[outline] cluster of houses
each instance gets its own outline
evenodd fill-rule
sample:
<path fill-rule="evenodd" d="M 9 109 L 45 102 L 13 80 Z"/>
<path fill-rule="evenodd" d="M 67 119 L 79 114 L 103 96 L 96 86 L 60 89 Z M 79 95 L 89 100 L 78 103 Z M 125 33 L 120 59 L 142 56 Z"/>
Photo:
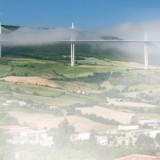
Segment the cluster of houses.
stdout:
<path fill-rule="evenodd" d="M 146 135 L 154 139 L 158 135 L 156 134 L 160 134 L 160 120 L 147 117 L 139 117 L 135 119 L 134 118 L 134 123 L 129 125 L 119 125 L 118 124 L 117 129 L 108 130 L 105 134 L 101 135 L 98 134 L 94 135 L 97 142 L 97 144 L 105 146 L 136 146 L 136 142 L 139 135 L 142 134 Z M 7 142 L 13 144 L 30 144 L 35 145 L 33 144 L 38 144 L 42 146 L 52 146 L 54 143 L 54 137 L 48 135 L 48 131 L 47 129 L 43 130 L 37 130 L 26 127 L 14 126 L 0 126 L 0 129 L 2 129 L 6 131 L 11 135 L 10 139 L 7 139 Z M 86 141 L 90 140 L 91 135 L 91 131 L 86 133 L 75 133 L 70 136 L 70 141 Z M 25 106 L 27 104 L 26 103 L 22 101 L 8 100 L 1 105 L 6 106 L 7 106 L 14 103 L 16 104 L 18 103 L 20 107 L 21 106 Z M 50 110 L 57 108 L 57 106 L 50 106 Z"/>
<path fill-rule="evenodd" d="M 136 142 L 139 135 L 143 134 L 148 136 L 154 139 L 158 135 L 156 134 L 160 134 L 160 129 L 151 128 L 145 129 L 139 128 L 139 125 L 120 125 L 116 128 L 118 129 L 113 129 L 106 131 L 106 133 L 102 135 L 94 133 L 94 137 L 96 141 L 99 145 L 111 147 L 116 146 L 136 146 Z M 40 130 L 36 129 L 32 129 L 28 127 L 12 126 L 0 126 L 0 129 L 11 135 L 7 140 L 8 143 L 13 144 L 29 144 L 33 145 L 50 146 L 54 145 L 54 137 L 48 135 L 48 130 L 46 129 Z M 93 135 L 90 131 L 85 133 L 75 133 L 70 136 L 70 141 L 74 142 L 75 141 L 89 141 L 91 137 L 91 134 L 93 138 Z M 152 123 L 148 123 L 149 121 L 141 121 L 143 120 L 139 121 L 143 125 L 150 124 Z M 152 121 L 154 120 L 150 121 L 150 122 L 154 122 Z M 142 123 L 142 122 L 146 122 L 146 123 Z M 156 120 L 155 123 L 157 122 Z"/>
<path fill-rule="evenodd" d="M 41 130 L 31 129 L 27 127 L 13 126 L 0 126 L 0 129 L 5 131 L 11 135 L 7 140 L 7 142 L 14 145 L 14 144 L 19 145 L 27 144 L 34 145 L 39 145 L 45 147 L 54 145 L 54 140 L 52 136 L 48 136 L 48 131 L 46 130 Z M 160 130 L 151 130 L 141 131 L 135 126 L 124 126 L 120 125 L 122 126 L 118 126 L 118 129 L 107 131 L 105 135 L 95 135 L 95 139 L 96 139 L 98 144 L 104 146 L 119 146 L 126 145 L 124 146 L 134 145 L 137 139 L 137 135 L 143 132 L 146 134 L 150 133 L 150 136 L 154 138 L 158 132 L 160 134 Z M 160 160 L 160 156 L 152 156 L 146 155 L 132 154 L 134 155 L 130 155 L 123 157 L 121 157 L 114 160 Z M 73 141 L 88 141 L 90 138 L 92 133 L 88 132 L 86 133 L 76 133 L 71 135 L 70 140 Z M 15 160 L 19 160 L 19 153 L 15 151 Z"/>
<path fill-rule="evenodd" d="M 34 145 L 47 146 L 51 146 L 55 143 L 53 143 L 53 138 L 52 136 L 48 136 L 47 131 L 48 130 L 41 130 L 31 129 L 27 127 L 13 126 L 0 126 L 0 129 L 6 131 L 4 132 L 10 135 L 8 139 L 7 140 L 8 143 L 11 144 L 16 145 L 29 144 Z"/>
<path fill-rule="evenodd" d="M 135 122 L 135 124 L 125 125 L 119 125 L 118 124 L 117 129 L 113 129 L 106 131 L 106 133 L 102 135 L 95 135 L 95 136 L 97 143 L 97 144 L 107 146 L 136 146 L 137 139 L 139 136 L 139 135 L 143 134 L 150 137 L 151 138 L 155 139 L 158 133 L 159 135 L 160 133 L 160 121 L 156 119 L 152 119 L 148 117 L 139 117 Z M 71 139 L 73 141 L 86 141 L 90 139 L 91 133 L 78 133 L 73 135 L 72 134 Z"/>
<path fill-rule="evenodd" d="M 148 117 L 140 117 L 138 120 L 137 124 L 140 126 L 151 128 L 156 129 L 156 128 L 160 128 L 160 120 L 156 119 L 152 119 Z"/>

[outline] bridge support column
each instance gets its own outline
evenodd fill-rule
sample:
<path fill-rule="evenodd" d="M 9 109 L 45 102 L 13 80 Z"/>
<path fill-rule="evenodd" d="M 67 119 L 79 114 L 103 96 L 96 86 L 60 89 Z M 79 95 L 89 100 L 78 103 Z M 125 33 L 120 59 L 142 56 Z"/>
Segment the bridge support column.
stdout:
<path fill-rule="evenodd" d="M 148 69 L 148 43 L 146 42 L 144 42 L 144 69 Z"/>
<path fill-rule="evenodd" d="M 75 64 L 75 43 L 73 42 L 71 42 L 71 66 L 74 66 Z"/>

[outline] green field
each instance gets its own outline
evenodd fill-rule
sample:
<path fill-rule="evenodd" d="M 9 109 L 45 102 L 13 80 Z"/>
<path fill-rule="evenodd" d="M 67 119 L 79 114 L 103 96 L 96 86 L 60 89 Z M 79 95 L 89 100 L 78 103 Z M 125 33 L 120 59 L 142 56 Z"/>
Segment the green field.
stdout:
<path fill-rule="evenodd" d="M 53 46 L 33 47 L 22 47 L 4 49 L 4 56 L 0 61 L 0 111 L 1 115 L 0 122 L 1 126 L 16 125 L 23 127 L 28 127 L 37 130 L 47 130 L 49 135 L 51 130 L 58 132 L 58 129 L 62 129 L 61 134 L 67 135 L 64 129 L 75 128 L 74 133 L 84 133 L 89 132 L 98 135 L 107 136 L 106 133 L 112 131 L 118 131 L 118 125 L 123 125 L 136 124 L 136 119 L 143 117 L 160 120 L 160 74 L 160 68 L 153 66 L 146 70 L 143 69 L 143 64 L 129 61 L 123 61 L 117 53 L 112 51 L 103 55 L 101 51 L 97 51 L 98 54 L 89 52 L 89 46 L 81 46 L 76 53 L 76 63 L 74 67 L 70 66 L 69 48 L 66 48 L 66 45 L 58 45 L 56 49 L 52 51 Z M 70 150 L 74 150 L 75 157 L 81 157 L 84 153 L 88 154 L 92 151 L 97 155 L 103 154 L 105 158 L 110 154 L 111 160 L 120 155 L 126 155 L 132 153 L 155 154 L 154 147 L 145 150 L 145 147 L 138 148 L 130 145 L 126 147 L 118 146 L 102 146 L 96 143 L 92 136 L 88 141 L 82 142 L 80 141 L 72 142 L 68 145 L 57 150 L 55 145 L 46 148 L 42 146 L 41 151 L 46 149 L 45 153 L 50 154 L 51 158 L 56 157 L 65 157 L 70 156 Z M 39 145 L 34 146 L 30 145 L 24 152 L 23 149 L 28 145 L 16 145 L 15 147 L 21 154 L 26 153 L 33 147 L 37 148 Z M 68 127 L 60 128 L 61 123 L 67 121 L 69 125 Z M 59 136 L 59 141 L 63 140 L 63 136 Z M 30 153 L 22 157 L 27 159 Z M 138 131 L 144 129 L 141 126 Z M 63 150 L 68 154 L 62 154 Z"/>
<path fill-rule="evenodd" d="M 95 57 L 84 57 L 84 60 L 78 60 L 77 64 L 73 67 L 71 67 L 69 61 L 65 63 L 51 60 L 44 60 L 21 58 L 17 58 L 5 57 L 0 60 L 0 96 L 1 110 L 6 112 L 13 111 L 45 113 L 53 114 L 62 117 L 72 115 L 77 115 L 81 117 L 86 116 L 75 109 L 80 108 L 98 106 L 123 112 L 137 115 L 149 113 L 158 117 L 158 113 L 155 113 L 160 101 L 160 98 L 156 96 L 160 91 L 158 83 L 160 80 L 159 76 L 160 72 L 160 69 L 150 70 L 144 70 L 142 64 L 126 62 L 114 61 L 106 59 L 99 59 Z M 113 99 L 123 99 L 124 102 L 131 102 L 131 105 L 125 106 L 122 105 L 118 106 L 107 103 L 106 97 Z M 50 111 L 50 106 L 59 107 L 56 110 Z M 145 105 L 152 105 L 156 107 L 149 107 L 145 109 Z M 25 106 L 20 106 L 20 102 L 25 102 Z M 138 108 L 132 106 L 134 103 L 140 107 Z M 106 124 L 109 128 L 115 125 Z M 36 77 L 36 82 L 30 81 Z M 101 125 L 103 125 L 98 120 L 94 120 Z M 51 88 L 51 84 L 56 85 Z M 16 100 L 16 103 L 11 101 Z M 42 84 L 41 81 L 45 81 Z M 7 103 L 7 106 L 3 105 Z"/>

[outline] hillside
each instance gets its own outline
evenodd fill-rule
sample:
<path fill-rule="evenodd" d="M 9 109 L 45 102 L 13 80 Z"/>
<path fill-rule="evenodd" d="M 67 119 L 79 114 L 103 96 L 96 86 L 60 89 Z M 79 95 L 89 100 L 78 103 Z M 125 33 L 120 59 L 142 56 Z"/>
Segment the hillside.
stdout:
<path fill-rule="evenodd" d="M 69 159 L 72 160 L 80 160 L 84 159 L 93 160 L 105 159 L 110 160 L 133 153 L 154 155 L 158 153 L 158 137 L 160 125 L 160 95 L 160 70 L 158 66 L 154 65 L 149 65 L 149 70 L 144 70 L 144 66 L 141 62 L 143 58 L 133 62 L 133 60 L 121 53 L 115 48 L 103 50 L 94 47 L 90 44 L 76 44 L 76 63 L 75 67 L 70 67 L 70 50 L 69 45 L 64 43 L 51 45 L 16 47 L 3 47 L 3 57 L 0 61 L 0 126 L 2 131 L 8 129 L 17 133 L 12 134 L 7 137 L 1 131 L 0 147 L 5 146 L 4 150 L 10 158 L 9 160 L 13 160 L 12 155 L 16 152 L 25 160 L 29 160 L 38 159 L 40 154 L 44 160 L 58 159 L 63 160 Z M 139 125 L 141 119 L 152 121 L 155 126 Z M 17 26 L 4 26 L 12 32 L 18 28 Z M 149 135 L 152 131 L 156 131 L 157 135 L 153 138 L 145 135 Z M 129 130 L 118 129 L 121 127 L 130 127 Z M 44 146 L 40 145 L 45 138 Z M 132 130 L 132 126 L 137 128 Z M 2 139 L 6 139 L 6 142 Z"/>
<path fill-rule="evenodd" d="M 125 56 L 124 56 L 115 49 L 109 49 L 103 50 L 91 46 L 91 44 L 76 44 L 76 67 L 70 67 L 70 54 L 69 56 L 70 49 L 68 44 L 61 44 L 35 46 L 15 47 L 3 47 L 3 54 L 4 58 L 0 61 L 1 68 L 0 69 L 1 85 L 0 83 L 1 91 L 1 98 L 2 104 L 9 100 L 15 100 L 17 101 L 15 105 L 19 103 L 18 101 L 23 101 L 26 105 L 22 110 L 33 110 L 40 112 L 44 110 L 47 114 L 50 110 L 50 106 L 57 106 L 56 113 L 60 116 L 68 115 L 77 113 L 80 116 L 84 117 L 82 110 L 78 107 L 90 107 L 99 106 L 105 108 L 111 108 L 116 111 L 130 112 L 133 116 L 138 116 L 138 112 L 144 110 L 148 113 L 153 112 L 154 115 L 154 108 L 158 109 L 160 99 L 156 96 L 159 92 L 157 85 L 160 80 L 158 75 L 159 71 L 158 69 L 154 70 L 143 70 L 143 64 L 128 62 L 123 62 L 130 58 Z M 5 26 L 4 27 L 11 32 L 13 32 L 19 28 L 18 26 Z M 113 99 L 123 99 L 123 103 L 118 102 Z M 109 36 L 104 39 L 116 39 L 118 38 Z M 118 123 L 123 121 L 112 118 Z M 38 105 L 45 106 L 39 109 Z M 93 111 L 87 113 L 96 114 Z M 125 124 L 130 123 L 132 116 L 128 122 Z M 33 107 L 27 108 L 28 105 Z M 152 107 L 144 107 L 148 105 Z M 105 118 L 107 117 L 103 116 L 101 117 Z"/>
<path fill-rule="evenodd" d="M 50 113 L 50 106 L 56 106 L 55 113 L 53 108 L 53 114 L 58 114 L 60 117 L 77 114 L 83 117 L 83 112 L 80 114 L 81 107 L 90 107 L 91 112 L 87 112 L 92 114 L 92 107 L 97 106 L 104 108 L 111 108 L 116 111 L 130 112 L 133 115 L 138 116 L 142 111 L 146 111 L 142 114 L 150 113 L 148 114 L 156 115 L 155 111 L 158 107 L 160 100 L 157 96 L 160 91 L 157 87 L 160 81 L 159 75 L 160 70 L 148 70 L 144 71 L 143 66 L 139 64 L 114 61 L 106 60 L 108 59 L 101 60 L 94 58 L 85 58 L 85 60 L 80 60 L 78 64 L 74 68 L 62 63 L 54 61 L 29 59 L 13 58 L 3 58 L 0 63 L 1 77 L 1 81 L 0 85 L 1 91 L 1 104 L 13 105 L 12 100 L 16 100 L 14 106 L 18 106 L 13 110 L 32 111 Z M 25 103 L 24 107 L 18 107 L 19 101 L 23 101 Z M 123 99 L 123 103 L 118 105 L 118 101 L 113 99 Z M 10 100 L 11 102 L 6 102 Z M 150 105 L 150 107 L 145 107 Z"/>
<path fill-rule="evenodd" d="M 31 45 L 33 46 L 7 46 L 9 47 L 3 46 L 3 56 L 7 56 L 25 58 L 48 59 L 46 60 L 57 60 L 67 62 L 70 58 L 70 45 L 67 43 L 58 43 L 54 44 L 42 44 L 37 46 Z M 126 61 L 133 61 L 143 63 L 143 55 L 135 53 L 133 54 L 128 54 L 127 52 L 123 51 L 123 52 L 107 44 L 101 46 L 100 44 L 94 43 L 96 44 L 86 43 L 80 43 L 76 44 L 76 53 L 75 58 L 77 61 L 83 59 L 85 58 L 83 57 L 91 57 L 89 56 L 95 57 L 101 59 L 106 58 L 111 60 Z M 5 33 L 11 33 L 21 28 L 21 26 L 2 25 L 2 34 Z M 120 38 L 112 36 L 102 36 L 103 39 L 112 39 L 110 40 L 116 39 L 120 39 Z M 32 29 L 38 30 L 40 29 L 46 31 L 44 30 L 49 30 L 49 28 L 36 28 L 36 27 Z M 78 31 L 78 34 L 82 36 L 84 35 L 85 37 L 85 32 L 83 33 L 82 31 Z M 93 33 L 88 33 L 91 34 Z M 138 56 L 139 58 L 136 57 Z"/>
<path fill-rule="evenodd" d="M 133 62 L 143 63 L 144 59 L 143 54 L 143 46 L 141 46 L 141 51 L 130 52 L 128 49 L 124 50 L 129 47 L 128 44 L 123 45 L 121 46 L 125 49 L 119 49 L 119 48 L 116 44 L 116 47 L 110 44 L 86 43 L 82 43 L 82 42 L 76 44 L 76 53 L 75 58 L 78 63 L 78 60 L 82 60 L 86 57 L 94 57 L 100 59 L 106 58 L 112 60 L 120 61 Z M 67 62 L 70 60 L 70 45 L 67 43 L 55 43 L 51 44 L 47 44 L 20 46 L 8 46 L 4 45 L 3 48 L 3 56 L 17 57 L 24 58 L 33 58 L 40 59 L 53 60 Z M 155 65 L 160 65 L 158 60 L 160 57 L 160 55 L 154 52 L 153 50 L 151 54 L 150 53 L 150 46 L 149 49 L 149 63 Z M 21 26 L 2 25 L 2 34 L 5 33 L 11 33 L 16 31 L 22 27 L 24 26 Z M 117 39 L 121 39 L 120 37 L 116 37 L 109 35 L 101 35 L 101 38 L 104 39 L 110 40 Z M 50 28 L 28 27 L 29 29 L 46 31 L 50 30 Z M 82 37 L 84 36 L 85 38 L 85 32 L 77 30 L 78 33 L 76 33 Z M 151 44 L 151 46 L 155 46 L 154 50 L 155 48 L 157 51 L 158 47 L 157 44 Z M 132 45 L 134 46 L 130 46 L 133 51 L 135 47 L 136 48 L 137 44 Z M 97 34 L 96 32 L 90 33 L 89 31 L 88 35 Z M 52 30 L 56 30 L 56 28 L 52 28 Z"/>

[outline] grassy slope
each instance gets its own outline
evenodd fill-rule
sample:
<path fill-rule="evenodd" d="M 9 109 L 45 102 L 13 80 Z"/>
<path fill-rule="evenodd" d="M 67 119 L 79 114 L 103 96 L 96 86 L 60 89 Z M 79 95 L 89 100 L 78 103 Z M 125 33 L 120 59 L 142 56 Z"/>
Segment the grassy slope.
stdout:
<path fill-rule="evenodd" d="M 160 99 L 157 95 L 160 93 L 159 86 L 160 79 L 159 76 L 159 70 L 153 71 L 155 70 L 144 71 L 142 64 L 123 62 L 120 60 L 128 61 L 130 57 L 126 57 L 124 53 L 117 54 L 117 50 L 113 49 L 100 50 L 99 48 L 93 48 L 88 44 L 82 44 L 76 45 L 76 67 L 70 67 L 70 55 L 69 57 L 70 49 L 68 44 L 57 44 L 53 45 L 40 46 L 3 48 L 3 54 L 4 58 L 0 61 L 0 77 L 4 77 L 12 75 L 29 77 L 32 76 L 41 77 L 48 79 L 57 84 L 57 88 L 51 88 L 47 86 L 40 86 L 23 83 L 15 83 L 0 81 L 0 102 L 2 103 L 9 99 L 15 99 L 27 102 L 28 104 L 32 104 L 33 107 L 29 108 L 19 108 L 17 104 L 11 105 L 12 107 L 1 108 L 1 110 L 19 110 L 25 112 L 33 112 L 35 113 L 40 112 L 53 113 L 48 108 L 51 104 L 59 107 L 58 115 L 62 117 L 72 113 L 73 114 L 77 114 L 74 109 L 77 107 L 92 107 L 94 104 L 102 107 L 120 111 L 132 113 L 136 115 L 145 114 L 158 117 L 153 108 L 146 109 L 144 106 L 139 107 L 123 106 L 116 106 L 108 104 L 106 100 L 106 96 L 113 98 L 120 98 L 127 102 L 130 101 L 145 104 L 153 104 L 158 106 Z M 94 78 L 94 73 L 110 73 L 109 79 L 98 81 L 89 82 L 84 79 L 90 76 Z M 15 30 L 19 27 L 7 26 L 11 30 Z"/>
<path fill-rule="evenodd" d="M 69 64 L 67 66 L 62 63 L 53 61 L 43 60 L 28 59 L 14 58 L 5 58 L 1 60 L 0 69 L 1 77 L 14 74 L 21 76 L 27 75 L 27 77 L 31 76 L 35 76 L 42 77 L 47 79 L 56 79 L 51 80 L 59 86 L 55 88 L 51 88 L 46 86 L 40 86 L 23 83 L 15 83 L 0 81 L 0 86 L 1 90 L 0 94 L 2 103 L 9 99 L 15 99 L 23 101 L 33 104 L 33 107 L 36 103 L 40 106 L 42 106 L 35 109 L 19 108 L 17 104 L 16 104 L 10 108 L 7 107 L 6 110 L 10 111 L 33 112 L 35 115 L 42 112 L 46 113 L 55 114 L 48 109 L 50 105 L 54 106 L 58 106 L 59 114 L 60 117 L 68 116 L 71 114 L 80 116 L 84 115 L 80 115 L 74 111 L 74 108 L 78 107 L 86 107 L 84 106 L 92 107 L 93 105 L 97 105 L 105 108 L 108 107 L 113 109 L 113 113 L 115 109 L 122 112 L 127 112 L 138 115 L 141 114 L 144 108 L 143 106 L 137 109 L 133 107 L 120 106 L 118 107 L 110 105 L 106 102 L 105 96 L 109 96 L 111 98 L 117 98 L 121 97 L 126 101 L 134 101 L 141 102 L 137 97 L 142 92 L 146 94 L 150 93 L 150 96 L 155 96 L 159 92 L 157 88 L 157 82 L 160 81 L 159 76 L 158 76 L 160 72 L 152 70 L 148 71 L 144 71 L 139 64 L 125 63 L 127 62 L 111 61 L 106 59 L 102 60 L 90 57 L 80 61 L 80 64 L 74 67 L 70 67 Z M 57 79 L 81 77 L 87 77 L 88 75 L 92 75 L 96 72 L 102 73 L 106 73 L 110 72 L 111 74 L 109 79 L 105 81 L 99 82 L 93 82 L 91 83 L 80 81 L 80 79 L 72 79 L 68 81 L 58 80 Z M 102 126 L 105 124 L 98 123 L 100 128 L 106 128 L 111 125 L 106 124 L 106 127 Z M 150 112 L 151 109 L 145 110 L 144 115 Z M 79 90 L 85 92 L 85 94 L 79 93 L 75 93 Z M 154 117 L 154 116 L 158 117 L 156 113 L 152 113 L 151 116 Z M 115 72 L 121 75 L 116 76 Z M 108 87 L 105 83 L 110 85 L 108 89 Z M 152 102 L 144 102 L 147 103 L 155 103 L 151 101 Z M 152 75 L 152 78 L 149 76 Z M 148 91 L 152 90 L 152 92 Z M 138 110 L 142 109 L 141 111 Z"/>

